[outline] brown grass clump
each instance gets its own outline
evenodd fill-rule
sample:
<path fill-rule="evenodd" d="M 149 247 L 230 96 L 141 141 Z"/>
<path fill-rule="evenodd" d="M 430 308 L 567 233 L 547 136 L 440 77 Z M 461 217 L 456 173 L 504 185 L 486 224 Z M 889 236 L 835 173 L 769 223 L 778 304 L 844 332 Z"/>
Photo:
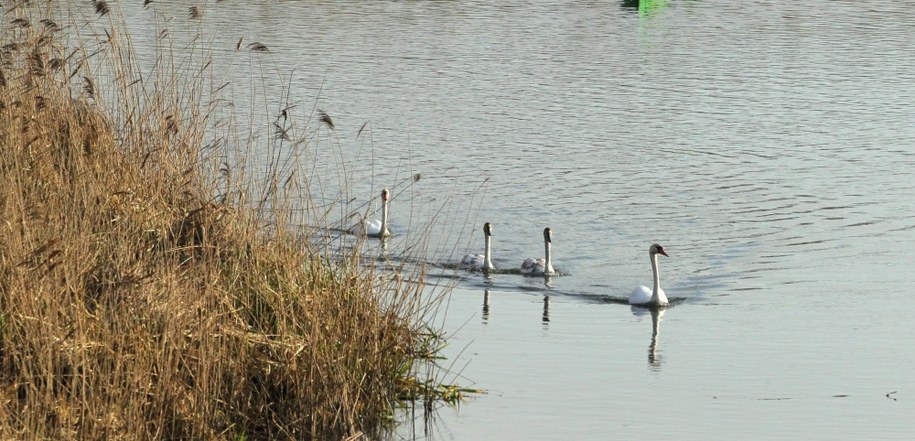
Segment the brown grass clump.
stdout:
<path fill-rule="evenodd" d="M 145 91 L 142 100 L 127 92 L 144 85 L 123 79 L 112 112 L 97 103 L 97 86 L 86 68 L 94 55 L 58 46 L 60 26 L 24 13 L 15 24 L 1 26 L 0 48 L 0 439 L 321 439 L 345 437 L 376 429 L 389 419 L 402 385 L 415 383 L 411 375 L 416 358 L 429 354 L 420 317 L 429 306 L 419 300 L 420 285 L 408 285 L 364 267 L 355 251 L 332 260 L 302 244 L 317 242 L 262 211 L 252 209 L 242 196 L 214 198 L 213 179 L 201 163 L 204 113 L 161 92 Z M 115 31 L 105 43 L 114 48 Z"/>

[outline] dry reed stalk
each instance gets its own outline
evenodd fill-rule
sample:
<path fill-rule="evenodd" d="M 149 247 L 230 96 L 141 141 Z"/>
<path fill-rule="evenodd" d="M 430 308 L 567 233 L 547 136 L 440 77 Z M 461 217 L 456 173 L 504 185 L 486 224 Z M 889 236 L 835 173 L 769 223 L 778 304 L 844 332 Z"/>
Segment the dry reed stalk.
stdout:
<path fill-rule="evenodd" d="M 197 86 L 181 84 L 174 71 L 161 72 L 152 86 L 138 82 L 132 57 L 115 28 L 104 31 L 109 49 L 96 60 L 84 48 L 64 49 L 57 37 L 59 26 L 25 26 L 34 10 L 22 5 L 11 7 L 23 16 L 17 28 L 3 27 L 0 44 L 0 288 L 0 439 L 337 439 L 377 430 L 390 420 L 393 406 L 411 380 L 417 360 L 435 354 L 421 319 L 435 304 L 421 298 L 422 285 L 402 281 L 423 279 L 422 269 L 406 278 L 389 278 L 364 265 L 356 250 L 331 260 L 319 249 L 301 245 L 321 242 L 295 230 L 278 190 L 267 206 L 246 203 L 252 190 L 228 186 L 218 200 L 213 170 L 202 160 L 208 112 Z M 83 66 L 95 62 L 108 63 L 115 76 L 114 93 L 99 94 L 97 82 Z M 104 2 L 93 2 L 97 12 L 109 18 L 116 13 Z M 226 165 L 225 177 L 240 174 Z"/>

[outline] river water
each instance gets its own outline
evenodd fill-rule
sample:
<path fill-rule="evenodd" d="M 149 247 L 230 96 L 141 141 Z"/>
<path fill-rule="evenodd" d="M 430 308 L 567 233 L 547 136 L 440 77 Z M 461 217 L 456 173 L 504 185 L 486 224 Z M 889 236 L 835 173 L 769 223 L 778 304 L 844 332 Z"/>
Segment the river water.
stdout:
<path fill-rule="evenodd" d="M 310 157 L 316 174 L 345 179 L 348 196 L 367 204 L 382 186 L 394 187 L 390 226 L 396 235 L 383 251 L 395 259 L 416 254 L 420 236 L 428 246 L 421 254 L 444 284 L 455 274 L 449 267 L 466 252 L 483 252 L 482 222 L 492 221 L 496 275 L 456 273 L 456 285 L 436 319 L 449 336 L 446 380 L 486 391 L 455 408 L 442 407 L 429 426 L 406 415 L 394 439 L 905 439 L 915 432 L 915 327 L 911 326 L 915 277 L 915 11 L 910 2 L 860 1 L 726 1 L 670 0 L 642 9 L 621 1 L 263 1 L 203 3 L 201 19 L 188 19 L 188 3 L 158 0 L 149 9 L 127 4 L 120 6 L 140 48 L 162 33 L 154 18 L 167 18 L 173 33 L 202 34 L 229 86 L 220 91 L 242 109 L 271 121 L 289 104 L 288 116 L 309 127 Z M 662 287 L 678 302 L 658 317 L 620 303 L 637 284 L 650 284 L 649 244 L 661 242 L 671 257 L 660 259 Z M 554 262 L 563 275 L 546 280 L 516 274 L 523 258 L 543 255 L 542 229 L 552 227 Z M 316 122 L 316 108 L 333 117 L 334 131 Z M 326 182 L 319 197 L 340 198 L 338 185 Z M 269 53 L 245 50 L 253 42 L 265 44 Z M 377 241 L 368 243 L 367 253 L 379 252 Z M 267 97 L 285 94 L 285 104 Z"/>

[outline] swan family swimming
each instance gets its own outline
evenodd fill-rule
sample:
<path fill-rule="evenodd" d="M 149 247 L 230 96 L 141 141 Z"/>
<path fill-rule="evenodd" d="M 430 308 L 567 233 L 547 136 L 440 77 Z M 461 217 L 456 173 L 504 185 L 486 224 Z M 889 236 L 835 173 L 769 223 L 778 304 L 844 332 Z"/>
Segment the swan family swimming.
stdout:
<path fill-rule="evenodd" d="M 669 302 L 665 292 L 660 286 L 660 279 L 658 263 L 658 255 L 669 256 L 660 244 L 654 243 L 649 248 L 649 258 L 651 265 L 653 277 L 653 284 L 652 288 L 642 285 L 636 287 L 630 294 L 628 298 L 628 303 L 635 306 L 653 308 L 666 306 Z M 553 267 L 551 253 L 552 229 L 548 227 L 543 230 L 544 250 L 544 257 L 534 257 L 528 258 L 522 262 L 520 269 L 521 275 L 550 276 L 558 274 Z M 489 221 L 483 225 L 484 241 L 484 254 L 467 254 L 460 260 L 460 267 L 464 270 L 490 272 L 495 270 L 492 258 L 492 225 Z M 390 191 L 385 187 L 381 193 L 382 207 L 380 220 L 367 220 L 358 224 L 352 229 L 353 233 L 371 237 L 384 238 L 391 235 L 387 225 L 388 219 L 388 204 L 390 200 Z"/>
<path fill-rule="evenodd" d="M 470 271 L 491 271 L 495 270 L 492 260 L 492 223 L 486 222 L 483 227 L 484 238 L 485 242 L 484 247 L 484 254 L 467 254 L 461 259 L 460 264 L 461 268 Z M 551 244 L 552 230 L 548 227 L 543 230 L 545 249 L 545 258 L 529 258 L 522 262 L 520 273 L 527 275 L 538 275 L 547 276 L 556 274 L 551 262 Z"/>
<path fill-rule="evenodd" d="M 643 285 L 637 286 L 628 297 L 628 303 L 634 306 L 649 308 L 663 307 L 670 304 L 666 294 L 660 286 L 660 277 L 658 263 L 658 255 L 669 256 L 661 244 L 654 243 L 649 248 L 649 255 L 653 276 L 653 287 L 649 288 Z M 543 230 L 544 246 L 544 258 L 529 258 L 522 262 L 520 272 L 525 275 L 532 275 L 549 276 L 557 274 L 552 264 L 551 252 L 552 234 L 552 229 L 548 227 Z M 460 264 L 462 269 L 473 271 L 482 271 L 489 272 L 495 270 L 492 260 L 492 226 L 491 222 L 486 222 L 483 227 L 485 242 L 484 254 L 467 254 L 461 260 Z"/>

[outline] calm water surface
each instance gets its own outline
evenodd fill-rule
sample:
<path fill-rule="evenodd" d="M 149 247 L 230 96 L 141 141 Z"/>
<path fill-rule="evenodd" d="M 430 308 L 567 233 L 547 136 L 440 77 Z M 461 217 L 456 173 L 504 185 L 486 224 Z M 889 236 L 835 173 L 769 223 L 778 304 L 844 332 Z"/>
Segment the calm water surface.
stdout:
<path fill-rule="evenodd" d="M 151 10 L 123 4 L 124 14 L 139 35 L 155 36 L 154 13 L 170 17 L 175 32 L 203 32 L 230 84 L 223 92 L 241 108 L 272 122 L 283 106 L 261 104 L 287 88 L 291 118 L 309 126 L 316 173 L 334 177 L 344 168 L 358 203 L 367 202 L 383 185 L 397 188 L 392 207 L 394 237 L 386 252 L 397 258 L 418 235 L 419 225 L 432 224 L 428 261 L 443 266 L 482 248 L 481 223 L 493 222 L 495 265 L 507 270 L 542 252 L 542 228 L 552 226 L 554 257 L 564 275 L 548 281 L 502 272 L 490 278 L 464 273 L 438 320 L 450 335 L 448 351 L 455 382 L 487 390 L 456 409 L 442 408 L 429 430 L 409 417 L 394 438 L 461 439 L 897 439 L 915 433 L 915 328 L 911 325 L 915 282 L 915 176 L 915 10 L 910 3 L 873 1 L 747 2 L 672 0 L 646 14 L 617 1 L 505 1 L 257 1 L 207 4 L 202 21 L 187 20 L 187 3 L 161 0 Z M 682 302 L 665 311 L 654 328 L 651 314 L 617 303 L 636 285 L 651 282 L 647 250 L 652 241 L 663 243 L 671 257 L 661 259 L 662 287 Z M 333 132 L 308 119 L 316 106 L 335 118 Z M 267 44 L 270 53 L 236 52 L 238 40 Z M 325 183 L 326 196 L 336 197 L 334 183 Z M 423 177 L 410 187 L 404 183 L 417 172 Z"/>

